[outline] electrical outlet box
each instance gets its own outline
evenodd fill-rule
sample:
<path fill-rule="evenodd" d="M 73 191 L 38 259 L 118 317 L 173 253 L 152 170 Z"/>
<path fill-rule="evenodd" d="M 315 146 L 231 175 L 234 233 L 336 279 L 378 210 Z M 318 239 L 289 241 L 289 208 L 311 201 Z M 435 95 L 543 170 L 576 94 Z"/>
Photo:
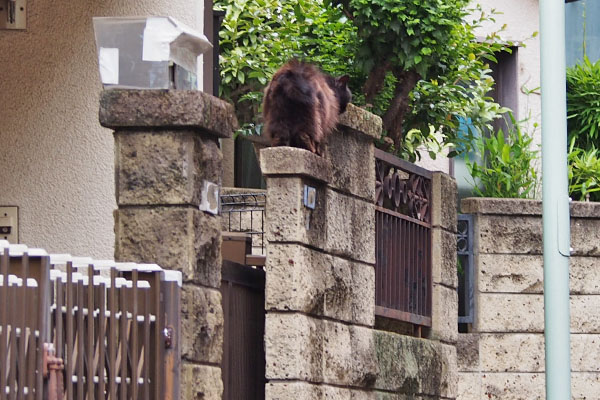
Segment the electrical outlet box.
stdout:
<path fill-rule="evenodd" d="M 18 207 L 14 206 L 0 206 L 0 240 L 6 240 L 12 244 L 18 244 Z"/>
<path fill-rule="evenodd" d="M 27 4 L 26 0 L 0 0 L 0 30 L 25 30 L 26 26 Z"/>

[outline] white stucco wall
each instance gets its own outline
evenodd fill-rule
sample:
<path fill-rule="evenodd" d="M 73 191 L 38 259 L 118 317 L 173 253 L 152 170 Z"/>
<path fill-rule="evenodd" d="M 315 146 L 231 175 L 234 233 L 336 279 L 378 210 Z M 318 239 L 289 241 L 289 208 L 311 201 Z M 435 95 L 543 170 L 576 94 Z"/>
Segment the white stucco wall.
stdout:
<path fill-rule="evenodd" d="M 67 1 L 28 0 L 27 31 L 0 31 L 0 205 L 19 205 L 20 242 L 54 252 L 64 252 L 101 258 L 113 257 L 114 238 L 112 213 L 115 208 L 113 160 L 113 138 L 110 130 L 100 127 L 97 119 L 100 88 L 92 23 L 92 16 L 149 15 L 170 15 L 191 26 L 202 29 L 202 0 Z"/>

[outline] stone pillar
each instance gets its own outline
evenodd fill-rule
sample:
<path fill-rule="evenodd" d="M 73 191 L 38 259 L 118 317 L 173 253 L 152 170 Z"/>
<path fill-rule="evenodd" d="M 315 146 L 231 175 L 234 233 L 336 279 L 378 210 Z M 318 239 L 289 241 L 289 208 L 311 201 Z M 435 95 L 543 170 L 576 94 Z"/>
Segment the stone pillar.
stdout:
<path fill-rule="evenodd" d="M 349 106 L 336 132 L 330 137 L 325 157 L 320 157 L 305 150 L 287 147 L 268 148 L 261 151 L 261 167 L 267 182 L 267 201 L 266 238 L 267 242 L 265 351 L 266 355 L 266 399 L 279 399 L 354 398 L 363 398 L 365 388 L 372 387 L 377 377 L 373 334 L 375 301 L 375 180 L 374 139 L 381 134 L 381 119 L 357 107 Z"/>
<path fill-rule="evenodd" d="M 107 90 L 102 93 L 100 104 L 100 123 L 114 130 L 115 144 L 115 174 L 117 209 L 115 213 L 115 259 L 159 264 L 162 268 L 182 271 L 184 285 L 181 298 L 181 398 L 220 399 L 223 389 L 220 370 L 223 336 L 223 316 L 219 289 L 221 277 L 221 222 L 219 216 L 206 211 L 215 207 L 216 192 L 211 184 L 221 185 L 222 158 L 217 139 L 230 137 L 237 126 L 232 105 L 199 91 L 132 90 Z"/>
<path fill-rule="evenodd" d="M 458 195 L 456 181 L 448 175 L 441 172 L 434 172 L 432 180 L 432 195 L 433 199 L 432 220 L 432 280 L 433 284 L 432 303 L 432 329 L 428 337 L 455 346 L 458 338 L 458 300 L 457 289 L 458 285 L 457 270 L 457 247 L 456 243 L 457 227 L 457 203 Z"/>

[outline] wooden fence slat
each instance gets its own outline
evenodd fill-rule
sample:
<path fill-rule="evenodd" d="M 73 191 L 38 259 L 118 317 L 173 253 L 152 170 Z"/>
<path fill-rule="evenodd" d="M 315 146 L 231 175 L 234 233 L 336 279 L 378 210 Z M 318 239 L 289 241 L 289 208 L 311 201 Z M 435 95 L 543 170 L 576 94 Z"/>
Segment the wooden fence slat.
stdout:
<path fill-rule="evenodd" d="M 27 340 L 26 336 L 27 324 L 27 320 L 29 313 L 27 313 L 28 307 L 27 282 L 27 278 L 29 275 L 29 260 L 28 255 L 25 251 L 21 257 L 21 265 L 20 272 L 22 279 L 22 289 L 17 291 L 20 295 L 20 304 L 17 309 L 19 313 L 19 325 L 20 331 L 17 335 L 18 343 L 18 358 L 17 399 L 20 400 L 25 398 L 24 392 L 26 385 L 26 372 L 24 367 L 26 364 L 26 344 Z"/>
<path fill-rule="evenodd" d="M 137 320 L 138 310 L 138 271 L 134 269 L 132 272 L 132 304 L 131 341 L 131 394 L 133 399 L 138 399 L 138 324 Z"/>
<path fill-rule="evenodd" d="M 165 400 L 178 400 L 180 396 L 179 393 L 179 374 L 180 366 L 179 362 L 180 354 L 180 339 L 179 335 L 180 327 L 180 316 L 178 311 L 181 307 L 178 283 L 173 281 L 161 282 L 162 290 L 165 295 L 165 301 L 164 306 L 166 318 L 164 321 L 164 327 L 167 328 L 170 336 L 169 345 L 164 351 L 164 359 L 163 363 L 164 369 L 164 382 L 163 387 Z"/>
<path fill-rule="evenodd" d="M 127 308 L 125 290 L 120 293 L 120 299 L 119 338 L 120 358 L 120 376 L 121 380 L 120 385 L 120 400 L 127 400 L 127 350 L 127 340 L 128 342 L 127 327 L 128 323 L 127 316 Z"/>
<path fill-rule="evenodd" d="M 0 259 L 0 279 L 2 279 L 2 285 L 0 288 L 0 325 L 1 329 L 0 336 L 0 362 L 3 363 L 0 372 L 0 400 L 6 400 L 7 373 L 9 369 L 9 364 L 7 359 L 8 349 L 7 340 L 8 342 L 8 314 L 8 303 L 7 298 L 9 285 L 8 276 L 9 253 L 9 249 L 5 248 Z"/>
<path fill-rule="evenodd" d="M 144 379 L 143 388 L 143 399 L 148 400 L 150 397 L 150 381 L 149 383 L 150 359 L 149 355 L 150 347 L 150 291 L 145 289 L 144 294 L 144 327 L 143 329 L 144 333 L 143 338 L 144 343 L 143 348 L 143 375 Z"/>
<path fill-rule="evenodd" d="M 64 285 L 62 277 L 57 277 L 55 284 L 56 289 L 55 300 L 56 308 L 54 312 L 55 313 L 54 324 L 55 322 L 54 340 L 56 355 L 59 358 L 63 359 L 63 343 L 64 339 L 63 326 L 63 316 L 62 309 L 64 305 Z"/>
<path fill-rule="evenodd" d="M 153 350 L 151 353 L 153 356 L 152 370 L 153 382 L 152 398 L 158 400 L 163 400 L 164 394 L 163 387 L 160 380 L 164 379 L 164 366 L 162 362 L 164 355 L 164 335 L 162 331 L 165 325 L 164 321 L 163 308 L 161 302 L 160 290 L 161 290 L 159 278 L 156 276 L 151 284 L 152 292 L 153 312 L 156 317 L 154 333 L 150 336 L 153 340 Z"/>
<path fill-rule="evenodd" d="M 94 396 L 94 378 L 95 374 L 94 359 L 95 348 L 94 343 L 94 312 L 95 308 L 94 299 L 94 287 L 93 283 L 94 273 L 94 268 L 91 263 L 88 267 L 87 305 L 87 338 L 86 345 L 87 343 L 86 360 L 87 361 L 86 368 L 87 375 L 86 380 L 87 388 L 86 393 L 88 400 L 93 400 Z"/>
<path fill-rule="evenodd" d="M 101 282 L 99 293 L 99 308 L 98 331 L 98 367 L 97 372 L 99 380 L 98 384 L 97 399 L 106 399 L 105 388 L 105 376 L 106 354 L 105 348 L 106 328 L 106 285 Z"/>
<path fill-rule="evenodd" d="M 17 375 L 16 371 L 17 361 L 17 349 L 16 326 L 17 328 L 15 313 L 18 309 L 17 288 L 16 284 L 12 285 L 9 285 L 9 297 L 11 305 L 8 313 L 13 315 L 9 319 L 10 323 L 9 338 L 9 354 L 10 352 L 9 361 L 9 373 L 8 377 L 9 393 L 9 399 L 14 400 L 16 399 L 17 386 Z"/>
<path fill-rule="evenodd" d="M 75 332 L 77 345 L 76 352 L 76 366 L 77 385 L 76 383 L 77 391 L 77 400 L 84 400 L 84 358 L 85 346 L 84 320 L 83 307 L 84 309 L 83 282 L 78 279 L 76 292 L 77 310 L 77 319 Z"/>
<path fill-rule="evenodd" d="M 116 270 L 112 267 L 110 274 L 109 305 L 110 316 L 109 323 L 108 345 L 109 391 L 110 400 L 117 400 L 117 392 L 116 379 L 117 373 L 116 354 L 117 350 L 116 343 L 117 336 L 116 303 Z"/>
<path fill-rule="evenodd" d="M 35 330 L 28 329 L 27 344 L 27 348 L 26 352 L 27 358 L 27 364 L 24 371 L 27 376 L 27 382 L 25 386 L 27 387 L 27 394 L 25 397 L 28 399 L 33 399 L 35 394 L 34 387 L 35 389 L 36 373 L 36 349 L 38 340 L 36 340 L 36 334 Z"/>
<path fill-rule="evenodd" d="M 73 316 L 72 312 L 74 299 L 73 298 L 73 267 L 72 262 L 68 261 L 67 266 L 66 301 L 66 311 L 65 315 L 66 321 L 66 332 L 65 355 L 66 379 L 66 386 L 67 400 L 73 400 L 73 385 L 72 381 L 73 373 L 73 364 L 74 360 L 73 355 L 74 349 L 73 334 Z"/>
<path fill-rule="evenodd" d="M 38 290 L 37 321 L 37 327 L 39 334 L 35 342 L 35 347 L 36 359 L 34 376 L 35 374 L 35 400 L 43 400 L 43 395 L 44 377 L 42 373 L 44 365 L 44 349 L 45 343 L 51 343 L 51 302 L 50 259 L 47 255 L 40 258 L 37 264 L 39 269 Z"/>

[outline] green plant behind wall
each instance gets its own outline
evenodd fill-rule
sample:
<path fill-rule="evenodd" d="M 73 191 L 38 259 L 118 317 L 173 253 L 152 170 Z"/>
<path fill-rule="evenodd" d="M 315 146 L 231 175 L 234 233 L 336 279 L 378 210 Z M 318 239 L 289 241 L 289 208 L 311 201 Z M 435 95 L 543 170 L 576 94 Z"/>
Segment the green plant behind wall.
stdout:
<path fill-rule="evenodd" d="M 574 139 L 574 148 L 589 150 L 600 147 L 600 60 L 595 63 L 591 63 L 587 57 L 585 57 L 582 63 L 567 69 L 567 98 L 568 132 L 569 144 Z"/>
<path fill-rule="evenodd" d="M 479 181 L 479 185 L 473 184 L 475 195 L 483 197 L 512 198 L 533 198 L 537 189 L 538 179 L 534 164 L 539 152 L 530 148 L 534 138 L 523 129 L 524 122 L 515 120 L 513 114 L 509 112 L 506 133 L 501 129 L 491 136 L 478 138 L 475 142 L 476 151 L 481 155 L 483 161 L 479 163 L 466 159 L 466 166 L 475 182 Z"/>
<path fill-rule="evenodd" d="M 595 201 L 600 201 L 600 155 L 598 151 L 600 147 L 600 61 L 593 63 L 585 56 L 583 62 L 567 69 L 567 108 L 569 148 L 568 157 L 569 193 L 573 199 L 584 201 L 588 200 Z"/>
<path fill-rule="evenodd" d="M 569 194 L 573 199 L 581 201 L 600 201 L 600 155 L 597 149 L 593 146 L 587 150 L 580 149 L 575 147 L 575 137 L 572 137 L 570 145 L 568 155 Z"/>

